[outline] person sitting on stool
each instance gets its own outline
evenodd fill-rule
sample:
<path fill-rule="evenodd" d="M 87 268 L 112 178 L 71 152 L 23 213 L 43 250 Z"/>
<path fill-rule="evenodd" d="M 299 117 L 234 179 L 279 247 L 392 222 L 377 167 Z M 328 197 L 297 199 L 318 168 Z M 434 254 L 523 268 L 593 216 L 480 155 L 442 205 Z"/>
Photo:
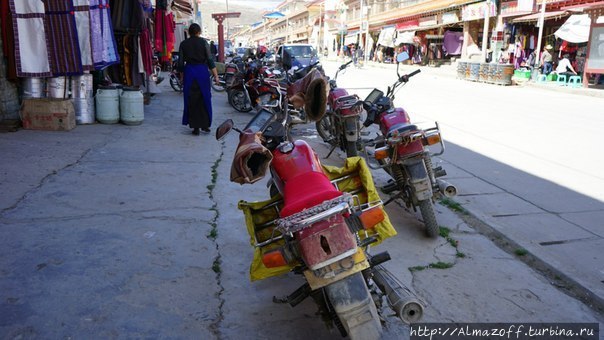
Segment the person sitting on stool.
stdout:
<path fill-rule="evenodd" d="M 557 66 L 555 70 L 558 75 L 566 75 L 568 79 L 571 75 L 577 75 L 577 73 L 573 68 L 568 58 L 569 58 L 569 54 L 564 54 L 562 59 L 560 60 L 559 61 Z"/>

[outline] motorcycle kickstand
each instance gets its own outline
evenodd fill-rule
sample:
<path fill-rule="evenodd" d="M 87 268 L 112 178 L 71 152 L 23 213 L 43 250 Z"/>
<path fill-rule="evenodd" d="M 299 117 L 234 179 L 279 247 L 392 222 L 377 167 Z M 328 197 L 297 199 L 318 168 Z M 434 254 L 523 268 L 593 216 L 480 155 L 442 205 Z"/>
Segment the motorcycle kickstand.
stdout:
<path fill-rule="evenodd" d="M 328 154 L 323 158 L 325 159 L 329 158 L 333 152 L 337 147 L 337 145 L 333 145 L 330 150 Z"/>

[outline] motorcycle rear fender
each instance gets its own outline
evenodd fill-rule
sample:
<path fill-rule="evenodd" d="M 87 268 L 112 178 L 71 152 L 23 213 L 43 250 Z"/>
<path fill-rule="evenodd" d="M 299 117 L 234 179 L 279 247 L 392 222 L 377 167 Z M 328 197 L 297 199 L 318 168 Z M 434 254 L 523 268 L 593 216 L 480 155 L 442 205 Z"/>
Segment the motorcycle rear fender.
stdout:
<path fill-rule="evenodd" d="M 299 251 L 307 267 L 313 270 L 318 270 L 344 258 L 353 255 L 356 251 L 357 245 L 355 236 L 348 227 L 342 214 L 337 214 L 326 219 L 315 223 L 311 226 L 296 233 L 296 237 L 299 245 Z"/>
<path fill-rule="evenodd" d="M 344 128 L 346 140 L 350 142 L 354 142 L 358 140 L 359 138 L 359 129 L 358 118 L 356 117 L 350 117 L 352 118 L 344 119 Z"/>
<path fill-rule="evenodd" d="M 403 162 L 403 166 L 405 167 L 410 178 L 410 183 L 413 191 L 418 202 L 424 200 L 431 198 L 433 194 L 432 187 L 424 162 L 421 158 L 417 158 L 413 159 L 410 159 Z"/>

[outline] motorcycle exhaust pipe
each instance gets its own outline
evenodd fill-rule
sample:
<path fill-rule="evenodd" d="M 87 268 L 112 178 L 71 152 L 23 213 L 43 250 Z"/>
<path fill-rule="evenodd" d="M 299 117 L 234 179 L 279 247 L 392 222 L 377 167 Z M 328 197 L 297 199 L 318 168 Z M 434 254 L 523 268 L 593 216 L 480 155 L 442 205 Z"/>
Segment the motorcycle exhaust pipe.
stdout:
<path fill-rule="evenodd" d="M 381 266 L 375 266 L 373 269 L 373 280 L 383 293 L 385 293 L 387 297 L 387 301 L 390 307 L 402 321 L 407 324 L 418 322 L 423 317 L 423 306 L 421 303 L 408 288 L 403 286 L 388 270 Z"/>
<path fill-rule="evenodd" d="M 436 181 L 440 191 L 442 193 L 447 197 L 452 197 L 457 195 L 457 190 L 455 186 L 444 180 L 440 179 L 437 178 Z"/>

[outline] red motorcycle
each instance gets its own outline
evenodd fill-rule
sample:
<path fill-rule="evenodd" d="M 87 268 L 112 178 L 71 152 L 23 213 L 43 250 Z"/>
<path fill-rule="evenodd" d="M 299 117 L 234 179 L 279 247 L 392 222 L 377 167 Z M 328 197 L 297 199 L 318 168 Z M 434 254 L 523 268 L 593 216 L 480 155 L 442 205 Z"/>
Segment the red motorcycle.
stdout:
<path fill-rule="evenodd" d="M 318 133 L 325 142 L 329 143 L 332 147 L 326 158 L 328 158 L 335 149 L 339 147 L 346 152 L 347 157 L 353 157 L 358 155 L 358 144 L 361 129 L 360 116 L 362 112 L 362 108 L 359 104 L 359 97 L 356 95 L 350 95 L 346 89 L 337 87 L 337 79 L 339 72 L 344 70 L 353 62 L 351 61 L 340 66 L 337 71 L 333 79 L 329 80 L 330 88 L 326 113 L 322 119 L 316 123 L 316 128 Z"/>
<path fill-rule="evenodd" d="M 399 198 L 403 200 L 407 207 L 419 207 L 428 236 L 434 238 L 440 234 L 433 207 L 433 201 L 443 195 L 450 197 L 456 195 L 457 189 L 449 183 L 439 178 L 446 175 L 446 171 L 440 167 L 433 167 L 432 156 L 441 155 L 444 151 L 444 145 L 438 124 L 433 128 L 421 129 L 410 122 L 410 117 L 403 108 L 394 107 L 393 103 L 395 94 L 398 87 L 407 83 L 410 77 L 420 73 L 420 69 L 401 77 L 397 68 L 397 79 L 393 85 L 388 87 L 386 95 L 378 89 L 374 89 L 362 103 L 367 113 L 367 117 L 363 125 L 367 127 L 374 123 L 379 125 L 380 132 L 374 140 L 365 142 L 366 157 L 375 159 L 379 165 L 375 166 L 369 165 L 373 168 L 384 168 L 393 179 L 381 190 L 388 194 L 395 193 L 385 204 Z M 440 151 L 436 153 L 431 152 L 427 146 L 440 144 Z M 397 55 L 397 60 L 401 62 L 409 58 L 406 52 Z"/>
<path fill-rule="evenodd" d="M 374 201 L 364 186 L 354 188 L 340 189 L 340 184 L 347 180 L 358 184 L 358 180 L 351 181 L 352 174 L 330 180 L 313 149 L 303 140 L 290 140 L 291 119 L 284 99 L 279 107 L 260 110 L 243 130 L 236 129 L 230 118 L 217 128 L 216 139 L 222 139 L 231 129 L 239 132 L 240 140 L 231 171 L 231 180 L 240 184 L 253 183 L 270 173 L 274 196 L 266 202 L 241 202 L 238 207 L 245 212 L 247 228 L 255 247 L 254 261 L 251 267 L 251 279 L 256 280 L 290 272 L 303 275 L 306 283 L 286 297 L 274 301 L 295 306 L 308 297 L 313 298 L 325 320 L 337 326 L 343 336 L 347 335 L 354 339 L 379 339 L 382 328 L 378 312 L 382 307 L 381 302 L 386 295 L 389 305 L 404 323 L 417 322 L 423 314 L 423 306 L 402 283 L 379 264 L 390 259 L 388 252 L 372 255 L 368 253 L 368 246 L 396 232 L 390 224 L 384 224 L 385 216 L 379 197 Z M 326 104 L 315 101 L 316 107 L 304 107 L 311 116 L 320 119 L 323 112 L 316 113 Z M 308 87 L 310 91 L 326 91 L 327 85 L 316 82 Z"/>

